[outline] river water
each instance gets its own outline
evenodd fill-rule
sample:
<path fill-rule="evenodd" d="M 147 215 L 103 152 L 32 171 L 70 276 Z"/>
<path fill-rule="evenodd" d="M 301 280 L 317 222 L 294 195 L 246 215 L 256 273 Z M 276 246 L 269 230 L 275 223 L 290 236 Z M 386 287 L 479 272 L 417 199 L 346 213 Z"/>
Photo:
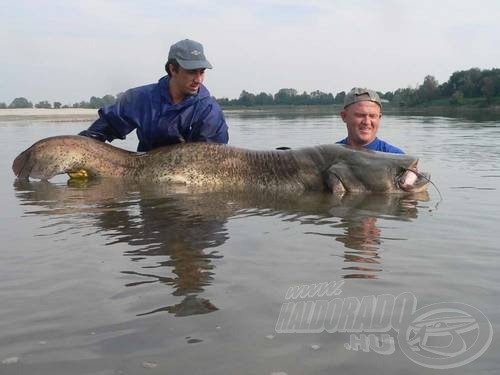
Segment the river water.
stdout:
<path fill-rule="evenodd" d="M 0 195 L 3 203 L 0 213 L 0 374 L 440 374 L 448 367 L 453 374 L 499 374 L 500 285 L 499 260 L 500 120 L 465 117 L 384 116 L 379 136 L 420 158 L 420 169 L 430 172 L 442 196 L 431 186 L 428 195 L 403 197 L 367 195 L 347 196 L 342 199 L 319 193 L 292 196 L 188 192 L 184 189 L 153 185 L 125 185 L 118 182 L 74 184 L 61 175 L 49 183 L 15 181 L 10 165 L 17 154 L 37 140 L 51 135 L 74 134 L 90 125 L 90 121 L 44 121 L 27 118 L 0 120 Z M 231 145 L 255 149 L 269 149 L 285 145 L 293 148 L 333 142 L 345 136 L 345 127 L 334 113 L 312 113 L 306 110 L 289 112 L 227 111 Z M 371 306 L 381 307 L 382 294 L 394 302 L 407 295 L 429 314 L 401 309 L 350 311 L 346 301 L 376 301 Z M 320 300 L 328 301 L 342 301 L 348 321 L 342 329 L 326 321 L 334 315 L 319 314 Z M 337 294 L 286 297 L 290 287 L 322 283 L 335 285 Z M 391 326 L 366 330 L 380 317 L 391 317 Z M 133 150 L 137 142 L 133 134 L 127 140 L 115 144 Z M 397 323 L 398 310 L 404 321 L 419 326 L 405 339 L 409 323 Z M 307 325 L 306 310 L 324 325 Z M 362 315 L 364 326 L 351 320 Z M 460 329 L 466 321 L 479 324 Z"/>

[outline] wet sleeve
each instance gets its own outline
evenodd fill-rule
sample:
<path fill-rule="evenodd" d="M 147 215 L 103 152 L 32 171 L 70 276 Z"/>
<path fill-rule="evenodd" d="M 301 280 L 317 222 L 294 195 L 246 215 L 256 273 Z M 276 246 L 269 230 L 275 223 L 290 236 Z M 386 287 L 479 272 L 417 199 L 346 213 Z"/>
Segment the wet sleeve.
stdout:
<path fill-rule="evenodd" d="M 81 135 L 93 138 L 102 141 L 106 141 L 110 142 L 116 138 L 125 139 L 126 135 L 137 128 L 137 122 L 135 121 L 134 112 L 138 111 L 137 106 L 141 103 L 135 103 L 132 92 L 125 92 L 121 98 L 119 98 L 115 104 L 101 108 L 98 112 L 99 118 L 86 130 L 79 133 Z"/>
<path fill-rule="evenodd" d="M 216 102 L 213 102 L 201 117 L 201 121 L 198 128 L 194 130 L 191 141 L 200 142 L 222 143 L 227 144 L 229 139 L 228 127 L 222 110 Z"/>

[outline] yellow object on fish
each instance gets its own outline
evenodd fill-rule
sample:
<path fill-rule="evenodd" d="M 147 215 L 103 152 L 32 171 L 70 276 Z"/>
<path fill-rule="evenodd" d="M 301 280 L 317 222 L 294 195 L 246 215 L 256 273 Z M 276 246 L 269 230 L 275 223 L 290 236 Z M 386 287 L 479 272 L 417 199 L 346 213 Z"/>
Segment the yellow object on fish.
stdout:
<path fill-rule="evenodd" d="M 86 179 L 90 178 L 90 176 L 87 170 L 83 169 L 78 170 L 73 172 L 68 172 L 69 177 L 72 179 Z"/>

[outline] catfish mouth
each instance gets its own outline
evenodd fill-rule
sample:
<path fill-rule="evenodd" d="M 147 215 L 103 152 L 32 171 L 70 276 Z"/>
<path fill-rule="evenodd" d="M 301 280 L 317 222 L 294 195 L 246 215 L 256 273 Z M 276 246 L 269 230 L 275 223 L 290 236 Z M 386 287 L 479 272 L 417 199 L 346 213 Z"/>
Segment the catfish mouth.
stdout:
<path fill-rule="evenodd" d="M 402 172 L 397 176 L 396 181 L 396 186 L 400 189 L 407 192 L 419 192 L 425 190 L 427 185 L 430 181 L 430 174 L 425 172 L 419 172 L 417 169 L 417 165 L 418 161 L 415 161 L 410 167 L 404 168 Z"/>

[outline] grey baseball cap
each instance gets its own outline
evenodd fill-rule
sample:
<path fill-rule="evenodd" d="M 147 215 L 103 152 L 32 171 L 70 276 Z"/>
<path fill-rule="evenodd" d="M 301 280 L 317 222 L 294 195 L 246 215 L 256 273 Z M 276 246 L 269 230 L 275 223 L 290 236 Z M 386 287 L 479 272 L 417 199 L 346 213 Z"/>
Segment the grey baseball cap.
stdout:
<path fill-rule="evenodd" d="M 350 90 L 346 95 L 344 99 L 344 108 L 350 105 L 358 102 L 367 101 L 371 101 L 377 103 L 381 108 L 382 106 L 381 101 L 379 96 L 376 91 L 370 89 L 364 88 L 360 88 L 356 87 Z"/>
<path fill-rule="evenodd" d="M 198 69 L 205 68 L 212 69 L 212 66 L 205 57 L 203 47 L 201 43 L 188 39 L 184 39 L 172 45 L 169 50 L 168 59 L 175 59 L 183 69 L 191 70 L 192 69 Z"/>

